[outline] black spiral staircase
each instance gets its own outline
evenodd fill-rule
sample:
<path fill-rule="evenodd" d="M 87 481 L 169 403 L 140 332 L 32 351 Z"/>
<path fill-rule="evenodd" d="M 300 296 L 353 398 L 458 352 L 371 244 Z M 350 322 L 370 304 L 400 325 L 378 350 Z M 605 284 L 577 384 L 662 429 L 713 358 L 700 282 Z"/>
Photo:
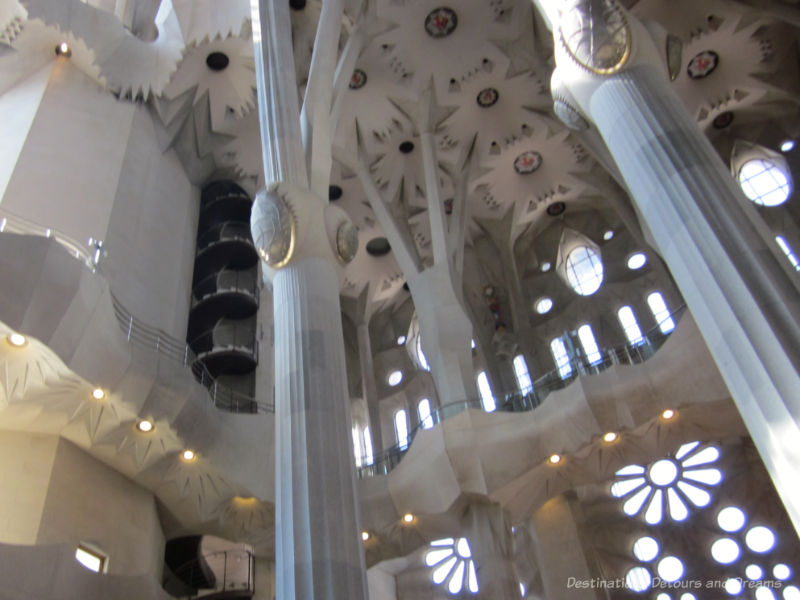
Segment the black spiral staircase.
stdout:
<path fill-rule="evenodd" d="M 205 375 L 225 379 L 228 384 L 237 376 L 249 376 L 252 384 L 252 374 L 258 362 L 258 344 L 256 338 L 256 315 L 259 304 L 258 258 L 250 232 L 249 222 L 252 200 L 242 188 L 230 181 L 217 181 L 209 184 L 202 190 L 192 291 L 192 301 L 187 332 L 187 342 L 197 358 L 193 370 L 199 381 Z M 249 382 L 242 380 L 239 385 L 246 388 Z"/>

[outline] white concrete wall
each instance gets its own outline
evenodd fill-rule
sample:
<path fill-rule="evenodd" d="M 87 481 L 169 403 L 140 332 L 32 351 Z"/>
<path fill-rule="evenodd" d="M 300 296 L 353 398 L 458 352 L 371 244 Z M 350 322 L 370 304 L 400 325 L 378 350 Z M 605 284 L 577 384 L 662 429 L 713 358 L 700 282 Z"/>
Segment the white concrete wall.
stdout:
<path fill-rule="evenodd" d="M 36 543 L 42 545 L 65 543 L 75 546 L 80 542 L 89 542 L 108 554 L 108 573 L 123 575 L 151 574 L 158 579 L 163 565 L 164 538 L 156 509 L 155 499 L 151 493 L 66 440 L 59 439 L 43 509 Z"/>
<path fill-rule="evenodd" d="M 53 436 L 22 432 L 2 431 L 0 435 L 0 543 L 30 545 L 36 542 L 57 446 L 58 438 Z"/>
<path fill-rule="evenodd" d="M 29 131 L 19 153 L 2 202 L 3 208 L 29 220 L 60 231 L 84 244 L 90 237 L 104 239 L 126 149 L 126 141 L 131 131 L 136 105 L 119 101 L 67 61 L 59 61 L 53 68 Z M 27 102 L 24 94 L 19 94 L 17 103 Z M 25 107 L 23 114 L 31 109 Z"/>

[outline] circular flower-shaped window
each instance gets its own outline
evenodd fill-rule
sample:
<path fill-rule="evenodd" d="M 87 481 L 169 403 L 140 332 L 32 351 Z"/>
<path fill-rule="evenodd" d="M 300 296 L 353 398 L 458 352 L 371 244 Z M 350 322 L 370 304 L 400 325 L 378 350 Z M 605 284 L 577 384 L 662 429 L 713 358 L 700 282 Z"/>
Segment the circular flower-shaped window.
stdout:
<path fill-rule="evenodd" d="M 437 585 L 447 585 L 448 591 L 452 594 L 458 594 L 465 591 L 475 594 L 480 590 L 474 562 L 472 559 L 470 546 L 468 540 L 463 538 L 445 538 L 431 542 L 430 549 L 425 556 L 425 564 L 433 569 L 432 576 L 433 582 Z"/>
<path fill-rule="evenodd" d="M 362 88 L 366 84 L 367 80 L 367 74 L 363 70 L 359 69 L 355 69 L 352 75 L 351 74 L 351 79 L 348 85 L 349 89 L 356 90 Z"/>
<path fill-rule="evenodd" d="M 623 511 L 631 517 L 644 512 L 646 523 L 655 524 L 662 522 L 666 513 L 675 521 L 683 521 L 688 517 L 690 504 L 696 507 L 706 507 L 711 501 L 710 487 L 718 485 L 722 480 L 722 474 L 718 469 L 708 466 L 719 458 L 719 450 L 713 446 L 701 446 L 698 441 L 682 445 L 674 456 L 669 456 L 659 460 L 646 467 L 638 465 L 630 465 L 616 472 L 617 480 L 611 487 L 611 494 L 618 498 L 624 498 Z"/>
<path fill-rule="evenodd" d="M 487 108 L 493 106 L 497 101 L 499 97 L 498 91 L 494 88 L 486 88 L 480 91 L 476 99 L 477 103 L 480 107 Z"/>
<path fill-rule="evenodd" d="M 741 166 L 738 176 L 739 183 L 746 196 L 755 203 L 764 206 L 776 206 L 786 202 L 791 192 L 791 186 L 787 174 L 773 162 L 765 159 L 752 159 L 747 161 Z"/>
<path fill-rule="evenodd" d="M 710 75 L 717 67 L 719 63 L 719 55 L 712 50 L 704 50 L 693 57 L 688 64 L 687 69 L 688 76 L 693 79 L 701 79 Z"/>
<path fill-rule="evenodd" d="M 543 161 L 542 155 L 534 151 L 526 151 L 519 155 L 514 161 L 513 165 L 515 171 L 519 174 L 524 175 L 532 173 L 539 169 Z"/>
<path fill-rule="evenodd" d="M 430 12 L 426 17 L 424 25 L 426 31 L 431 37 L 438 38 L 448 37 L 456 28 L 458 23 L 457 13 L 448 7 L 439 7 Z"/>

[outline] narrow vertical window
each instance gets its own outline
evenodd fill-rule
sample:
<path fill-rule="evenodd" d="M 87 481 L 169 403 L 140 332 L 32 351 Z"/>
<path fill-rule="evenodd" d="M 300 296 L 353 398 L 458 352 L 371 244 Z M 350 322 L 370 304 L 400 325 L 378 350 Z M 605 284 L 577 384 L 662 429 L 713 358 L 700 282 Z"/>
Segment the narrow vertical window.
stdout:
<path fill-rule="evenodd" d="M 477 384 L 481 400 L 483 407 L 486 412 L 493 412 L 496 408 L 496 403 L 485 371 L 481 371 L 477 377 Z"/>
<path fill-rule="evenodd" d="M 430 366 L 424 353 L 422 349 L 421 341 L 421 337 L 418 336 L 416 342 L 416 349 L 417 357 L 420 365 L 425 371 L 430 371 Z"/>
<path fill-rule="evenodd" d="M 779 246 L 792 265 L 796 270 L 800 271 L 800 262 L 790 246 L 782 236 L 776 236 L 776 241 Z"/>
<path fill-rule="evenodd" d="M 369 425 L 363 429 L 364 455 L 363 464 L 367 465 L 371 465 L 374 463 L 373 446 Z"/>
<path fill-rule="evenodd" d="M 598 347 L 590 325 L 589 324 L 585 324 L 578 329 L 578 336 L 589 363 L 594 364 L 600 361 L 602 357 Z"/>
<path fill-rule="evenodd" d="M 561 338 L 554 338 L 550 344 L 552 354 L 557 368 L 562 379 L 564 379 L 571 375 L 572 371 L 572 367 L 570 363 L 569 356 L 563 341 Z"/>
<path fill-rule="evenodd" d="M 404 409 L 400 409 L 395 414 L 394 418 L 395 430 L 397 442 L 400 448 L 404 449 L 408 447 L 408 435 L 409 431 L 408 428 L 408 420 L 407 411 Z"/>
<path fill-rule="evenodd" d="M 430 402 L 428 398 L 424 398 L 419 401 L 418 406 L 418 414 L 421 425 L 423 429 L 430 429 L 433 425 L 433 418 L 432 418 Z"/>
<path fill-rule="evenodd" d="M 360 434 L 358 427 L 354 427 L 352 431 L 354 452 L 356 468 L 362 466 L 363 452 L 361 442 L 362 442 Z"/>
<path fill-rule="evenodd" d="M 641 344 L 644 340 L 641 330 L 639 326 L 634 313 L 631 307 L 626 305 L 619 309 L 617 316 L 628 340 L 632 344 Z"/>
<path fill-rule="evenodd" d="M 533 386 L 528 367 L 524 356 L 520 354 L 513 359 L 513 367 L 518 386 L 522 394 L 527 394 L 533 391 Z"/>
<path fill-rule="evenodd" d="M 659 292 L 652 292 L 647 298 L 647 302 L 662 333 L 669 333 L 675 328 L 675 324 L 672 318 L 671 318 L 669 310 L 661 293 Z"/>

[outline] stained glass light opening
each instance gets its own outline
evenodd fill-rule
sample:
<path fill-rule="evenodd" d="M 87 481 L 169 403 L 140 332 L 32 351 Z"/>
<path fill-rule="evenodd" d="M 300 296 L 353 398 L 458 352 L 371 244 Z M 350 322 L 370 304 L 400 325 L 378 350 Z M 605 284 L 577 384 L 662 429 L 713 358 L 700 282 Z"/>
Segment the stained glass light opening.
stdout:
<path fill-rule="evenodd" d="M 773 568 L 773 575 L 777 580 L 784 581 L 790 578 L 792 573 L 790 566 L 782 563 L 778 563 Z"/>
<path fill-rule="evenodd" d="M 479 591 L 479 583 L 468 540 L 463 538 L 446 538 L 434 541 L 430 545 L 430 549 L 426 554 L 424 559 L 427 566 L 432 568 L 432 580 L 437 585 L 446 585 L 449 593 L 456 594 L 467 592 L 475 594 Z"/>
<path fill-rule="evenodd" d="M 585 296 L 592 295 L 601 287 L 603 280 L 603 265 L 599 255 L 592 249 L 586 246 L 579 246 L 572 250 L 568 255 L 566 261 L 566 269 L 568 280 L 573 289 L 577 294 Z"/>
<path fill-rule="evenodd" d="M 758 565 L 754 564 L 749 564 L 745 569 L 745 574 L 747 578 L 753 581 L 757 581 L 763 578 L 764 572 L 762 568 Z"/>
<path fill-rule="evenodd" d="M 627 260 L 627 265 L 628 269 L 633 270 L 637 270 L 642 268 L 647 262 L 647 258 L 645 254 L 640 252 L 638 252 L 629 256 Z"/>
<path fill-rule="evenodd" d="M 625 578 L 626 587 L 634 592 L 640 593 L 649 590 L 652 584 L 652 577 L 647 569 L 640 567 L 634 567 L 628 571 Z"/>
<path fill-rule="evenodd" d="M 734 540 L 730 538 L 720 538 L 711 544 L 711 554 L 715 561 L 722 564 L 730 564 L 736 561 L 741 554 L 741 549 L 738 543 Z"/>
<path fill-rule="evenodd" d="M 736 595 L 740 594 L 743 588 L 743 585 L 741 580 L 737 578 L 728 578 L 724 584 L 724 588 L 727 593 L 731 595 Z"/>
<path fill-rule="evenodd" d="M 660 550 L 660 547 L 658 543 L 654 538 L 647 536 L 639 538 L 634 544 L 633 549 L 634 556 L 639 560 L 643 562 L 649 562 L 656 558 Z"/>
<path fill-rule="evenodd" d="M 746 196 L 755 203 L 764 206 L 776 206 L 785 202 L 791 193 L 791 184 L 787 175 L 774 161 L 763 159 L 752 159 L 747 161 L 741 166 L 738 176 L 739 183 Z"/>
<path fill-rule="evenodd" d="M 688 517 L 691 506 L 701 508 L 707 506 L 711 501 L 710 487 L 720 484 L 723 474 L 717 469 L 711 468 L 710 464 L 719 459 L 719 450 L 713 446 L 702 446 L 696 441 L 681 446 L 674 455 L 665 457 L 646 467 L 639 465 L 629 465 L 616 472 L 617 478 L 610 491 L 613 496 L 624 500 L 622 507 L 623 511 L 630 516 L 644 515 L 645 521 L 650 524 L 659 524 L 667 515 L 674 521 L 683 521 Z"/>
<path fill-rule="evenodd" d="M 748 530 L 745 536 L 745 541 L 749 549 L 757 553 L 765 553 L 771 550 L 774 546 L 776 542 L 775 534 L 768 528 L 763 526 L 757 526 Z"/>
<path fill-rule="evenodd" d="M 740 530 L 744 526 L 746 519 L 745 513 L 739 508 L 734 506 L 723 508 L 718 514 L 717 519 L 720 528 L 727 532 L 735 532 Z"/>
<path fill-rule="evenodd" d="M 536 301 L 534 308 L 538 314 L 545 314 L 549 312 L 553 306 L 553 302 L 551 298 L 547 297 L 543 297 Z"/>
<path fill-rule="evenodd" d="M 681 560 L 674 556 L 667 556 L 660 560 L 657 565 L 657 571 L 659 576 L 663 581 L 670 582 L 675 582 L 683 576 L 684 572 L 684 566 Z"/>

